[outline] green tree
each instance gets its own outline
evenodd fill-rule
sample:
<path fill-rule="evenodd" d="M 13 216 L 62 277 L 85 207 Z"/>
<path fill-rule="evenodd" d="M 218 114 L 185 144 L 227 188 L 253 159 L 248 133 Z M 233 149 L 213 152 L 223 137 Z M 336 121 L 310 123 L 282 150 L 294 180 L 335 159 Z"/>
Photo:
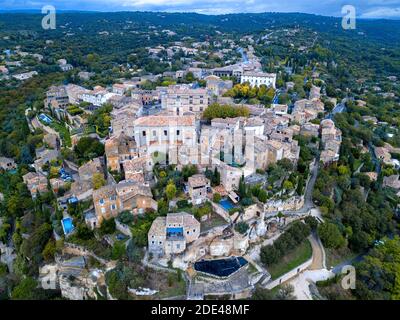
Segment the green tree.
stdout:
<path fill-rule="evenodd" d="M 46 245 L 42 253 L 42 255 L 45 261 L 48 262 L 53 260 L 56 252 L 56 243 L 52 238 Z"/>
<path fill-rule="evenodd" d="M 11 299 L 16 300 L 33 300 L 37 299 L 36 293 L 36 289 L 38 285 L 37 281 L 30 277 L 25 277 L 27 278 L 22 279 L 20 283 L 14 288 L 11 294 Z"/>
<path fill-rule="evenodd" d="M 111 256 L 112 260 L 118 260 L 125 256 L 126 254 L 126 250 L 125 243 L 123 242 L 115 242 L 115 243 L 112 249 L 112 254 Z"/>
<path fill-rule="evenodd" d="M 319 225 L 318 230 L 318 234 L 320 237 L 325 247 L 330 248 L 337 248 L 341 247 L 345 245 L 345 238 L 344 238 L 336 224 L 335 224 L 327 222 Z"/>
<path fill-rule="evenodd" d="M 268 196 L 267 192 L 263 189 L 261 189 L 258 194 L 258 200 L 262 202 L 262 203 L 266 203 L 268 198 Z"/>
<path fill-rule="evenodd" d="M 213 196 L 213 202 L 215 203 L 219 203 L 221 200 L 221 195 L 218 193 L 214 193 Z"/>
<path fill-rule="evenodd" d="M 92 177 L 92 181 L 94 190 L 97 190 L 106 185 L 106 181 L 102 173 L 94 173 Z"/>
<path fill-rule="evenodd" d="M 105 220 L 102 221 L 102 222 L 99 230 L 102 235 L 111 234 L 115 232 L 116 228 L 115 219 L 113 218 Z"/>
<path fill-rule="evenodd" d="M 173 181 L 171 179 L 165 189 L 165 190 L 167 198 L 169 201 L 173 199 L 175 197 L 177 190 L 177 189 Z"/>

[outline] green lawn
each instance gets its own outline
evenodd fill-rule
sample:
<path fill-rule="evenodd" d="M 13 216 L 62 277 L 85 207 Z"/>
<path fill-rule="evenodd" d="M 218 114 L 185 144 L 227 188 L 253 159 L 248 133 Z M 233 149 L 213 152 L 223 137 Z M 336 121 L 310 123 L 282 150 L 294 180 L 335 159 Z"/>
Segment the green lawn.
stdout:
<path fill-rule="evenodd" d="M 201 222 L 201 232 L 204 232 L 213 228 L 219 226 L 227 224 L 227 223 L 222 217 L 215 213 L 212 213 L 210 218 L 207 220 L 203 222 Z"/>
<path fill-rule="evenodd" d="M 71 142 L 71 137 L 68 129 L 62 124 L 55 121 L 54 121 L 50 124 L 50 128 L 51 127 L 59 133 L 62 140 L 63 140 L 64 146 L 69 147 L 71 147 L 72 143 Z"/>
<path fill-rule="evenodd" d="M 160 292 L 154 297 L 157 299 L 162 299 L 171 297 L 184 296 L 186 295 L 186 282 L 182 279 L 178 280 L 180 281 L 174 280 L 171 284 L 171 286 L 168 285 L 168 282 L 166 278 L 163 284 L 160 289 L 159 287 Z M 176 277 L 176 275 L 173 276 Z"/>
<path fill-rule="evenodd" d="M 312 248 L 310 242 L 306 240 L 296 248 L 287 254 L 277 263 L 267 267 L 268 272 L 271 274 L 271 279 L 275 279 L 279 277 L 305 262 L 312 257 Z"/>

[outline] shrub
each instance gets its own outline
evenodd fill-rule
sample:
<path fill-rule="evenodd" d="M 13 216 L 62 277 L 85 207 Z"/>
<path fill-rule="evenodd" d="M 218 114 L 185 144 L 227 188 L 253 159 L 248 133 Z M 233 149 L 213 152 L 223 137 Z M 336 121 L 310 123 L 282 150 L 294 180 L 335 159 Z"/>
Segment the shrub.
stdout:
<path fill-rule="evenodd" d="M 99 230 L 101 235 L 111 234 L 115 232 L 116 228 L 115 220 L 116 219 L 112 218 L 108 220 L 103 220 L 101 226 Z"/>
<path fill-rule="evenodd" d="M 218 193 L 214 193 L 213 196 L 213 201 L 214 203 L 218 203 L 220 202 L 222 198 L 220 194 Z"/>
<path fill-rule="evenodd" d="M 132 213 L 129 211 L 124 211 L 119 214 L 118 219 L 121 223 L 126 224 L 128 225 L 134 221 L 134 217 Z"/>
<path fill-rule="evenodd" d="M 249 225 L 245 222 L 240 222 L 235 225 L 235 230 L 241 234 L 245 234 L 249 228 Z"/>
<path fill-rule="evenodd" d="M 185 199 L 177 201 L 177 203 L 176 204 L 179 209 L 185 208 L 190 206 L 187 200 Z"/>

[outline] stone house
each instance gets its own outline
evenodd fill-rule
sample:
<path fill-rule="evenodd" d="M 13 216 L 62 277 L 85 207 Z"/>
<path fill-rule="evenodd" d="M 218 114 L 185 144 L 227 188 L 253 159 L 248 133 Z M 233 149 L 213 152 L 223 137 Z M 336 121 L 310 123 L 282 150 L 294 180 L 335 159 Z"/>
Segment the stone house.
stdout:
<path fill-rule="evenodd" d="M 23 180 L 24 182 L 27 186 L 31 194 L 32 198 L 36 198 L 37 194 L 44 193 L 48 191 L 47 186 L 47 179 L 45 175 L 38 173 L 30 172 L 23 176 Z"/>
<path fill-rule="evenodd" d="M 78 171 L 80 179 L 83 180 L 87 181 L 91 181 L 94 174 L 99 173 L 100 173 L 104 175 L 103 162 L 104 162 L 102 157 L 98 157 L 91 160 L 85 164 L 79 167 Z"/>
<path fill-rule="evenodd" d="M 126 134 L 122 133 L 117 137 L 113 137 L 105 142 L 105 151 L 107 162 L 107 166 L 109 170 L 120 172 L 121 170 L 121 164 L 126 160 L 130 160 L 134 158 L 138 157 L 138 151 L 135 140 L 134 138 L 128 137 Z"/>
<path fill-rule="evenodd" d="M 166 92 L 161 94 L 161 100 L 162 108 L 166 110 L 170 111 L 175 115 L 179 116 L 189 112 L 194 114 L 199 115 L 208 107 L 211 101 L 210 97 L 210 93 L 208 89 L 202 88 L 198 88 L 194 89 L 188 86 L 180 85 L 172 86 L 168 87 Z"/>
<path fill-rule="evenodd" d="M 173 149 L 183 145 L 188 146 L 196 146 L 197 136 L 194 116 L 170 116 L 158 115 L 156 116 L 148 116 L 139 118 L 134 122 L 135 140 L 140 149 L 144 149 L 149 156 L 156 153 L 169 154 Z"/>
<path fill-rule="evenodd" d="M 133 214 L 139 214 L 144 213 L 146 209 L 150 209 L 157 210 L 157 202 L 153 200 L 151 190 L 149 186 L 134 182 L 123 181 L 116 185 L 108 185 L 93 191 L 93 201 L 97 218 L 100 225 L 104 218 L 107 220 L 113 217 L 117 217 L 117 215 L 123 211 L 132 211 Z"/>
<path fill-rule="evenodd" d="M 149 179 L 149 174 L 151 177 L 152 170 L 154 163 L 152 157 L 145 155 L 140 157 L 129 160 L 125 160 L 122 164 L 125 176 L 125 180 L 130 181 L 135 181 L 144 183 L 145 181 Z"/>
<path fill-rule="evenodd" d="M 171 213 L 164 217 L 159 217 L 154 220 L 148 234 L 148 248 L 150 253 L 159 257 L 165 256 L 169 256 L 173 254 L 178 254 L 184 252 L 187 244 L 192 242 L 198 239 L 200 235 L 200 224 L 194 217 L 194 216 L 185 212 L 178 213 Z"/>
<path fill-rule="evenodd" d="M 233 167 L 223 162 L 219 162 L 217 166 L 217 170 L 219 171 L 220 175 L 221 184 L 223 185 L 228 192 L 238 189 L 240 180 L 243 174 L 242 170 L 239 168 Z"/>
<path fill-rule="evenodd" d="M 189 195 L 193 204 L 198 205 L 206 201 L 207 200 L 207 196 L 208 190 L 210 187 L 210 181 L 202 174 L 197 174 L 188 178 L 188 183 Z"/>

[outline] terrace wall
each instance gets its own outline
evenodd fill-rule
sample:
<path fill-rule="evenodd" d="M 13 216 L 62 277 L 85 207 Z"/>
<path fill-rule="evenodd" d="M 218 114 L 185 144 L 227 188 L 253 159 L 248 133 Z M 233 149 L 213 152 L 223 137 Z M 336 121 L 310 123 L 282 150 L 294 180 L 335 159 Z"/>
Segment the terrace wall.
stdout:
<path fill-rule="evenodd" d="M 216 214 L 220 215 L 223 219 L 229 223 L 231 223 L 232 222 L 231 217 L 230 217 L 228 212 L 224 210 L 221 206 L 211 201 L 213 209 Z"/>
<path fill-rule="evenodd" d="M 129 227 L 129 226 L 126 225 L 122 223 L 116 219 L 115 218 L 116 228 L 116 229 L 125 235 L 131 238 L 132 238 L 132 233 Z"/>

